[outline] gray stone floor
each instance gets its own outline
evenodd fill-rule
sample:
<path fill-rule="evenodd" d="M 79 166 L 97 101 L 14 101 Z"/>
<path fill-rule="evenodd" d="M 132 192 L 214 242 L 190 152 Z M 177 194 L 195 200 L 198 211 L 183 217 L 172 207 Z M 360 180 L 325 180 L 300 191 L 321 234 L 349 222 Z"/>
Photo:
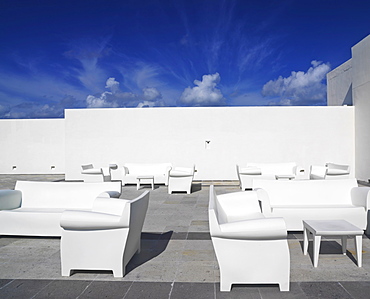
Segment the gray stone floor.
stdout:
<path fill-rule="evenodd" d="M 342 256 L 339 240 L 327 239 L 322 241 L 318 268 L 312 268 L 312 249 L 307 257 L 302 254 L 303 238 L 302 233 L 289 233 L 289 245 L 291 256 L 291 291 L 281 293 L 277 285 L 234 285 L 230 293 L 219 292 L 219 270 L 209 234 L 207 209 L 209 187 L 195 182 L 191 195 L 180 193 L 168 195 L 166 186 L 157 186 L 150 194 L 150 203 L 142 235 L 142 251 L 131 260 L 127 267 L 127 275 L 123 278 L 114 278 L 110 271 L 75 271 L 71 277 L 60 277 L 60 238 L 22 237 L 0 237 L 0 298 L 187 298 L 370 298 L 370 240 L 365 235 L 363 241 L 363 267 L 358 269 L 354 255 L 354 241 L 349 239 L 347 256 Z M 39 180 L 56 181 L 65 179 L 63 175 L 0 175 L 0 189 L 13 189 L 16 180 Z M 137 191 L 135 186 L 124 186 L 121 198 L 133 198 L 148 188 Z M 238 191 L 237 186 L 230 185 L 218 185 L 215 190 L 219 194 Z"/>

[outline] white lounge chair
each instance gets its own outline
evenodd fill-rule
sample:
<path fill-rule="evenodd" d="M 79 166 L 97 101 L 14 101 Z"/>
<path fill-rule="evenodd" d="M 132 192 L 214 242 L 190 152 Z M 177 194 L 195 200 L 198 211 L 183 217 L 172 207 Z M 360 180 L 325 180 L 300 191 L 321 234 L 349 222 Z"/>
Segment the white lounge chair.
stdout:
<path fill-rule="evenodd" d="M 128 263 L 135 253 L 140 253 L 140 243 L 141 233 L 148 206 L 149 198 L 149 191 L 146 191 L 134 200 L 116 199 L 105 197 L 98 197 L 95 201 L 92 211 L 65 211 L 62 215 L 60 224 L 63 229 L 61 240 L 61 260 L 62 276 L 69 276 L 72 270 L 112 270 L 114 277 L 123 277 L 125 274 L 125 268 Z"/>
<path fill-rule="evenodd" d="M 210 232 L 220 270 L 220 291 L 230 291 L 232 284 L 261 284 L 265 283 L 270 284 L 275 283 L 279 285 L 281 291 L 289 291 L 290 271 L 290 257 L 287 239 L 287 232 L 285 223 L 283 218 L 265 218 L 261 212 L 257 196 L 255 191 L 245 192 L 239 192 L 216 196 L 213 185 L 210 188 L 209 211 L 209 218 Z"/>
<path fill-rule="evenodd" d="M 170 194 L 175 191 L 183 191 L 188 193 L 186 194 L 190 194 L 195 170 L 195 166 L 189 168 L 183 167 L 176 167 L 169 172 L 168 193 Z"/>

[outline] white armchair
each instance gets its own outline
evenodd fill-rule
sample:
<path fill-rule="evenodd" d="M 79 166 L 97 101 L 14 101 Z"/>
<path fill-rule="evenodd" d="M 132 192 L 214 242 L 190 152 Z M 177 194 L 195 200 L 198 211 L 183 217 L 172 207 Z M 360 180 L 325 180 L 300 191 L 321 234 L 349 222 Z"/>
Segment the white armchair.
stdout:
<path fill-rule="evenodd" d="M 350 166 L 348 165 L 343 165 L 332 163 L 326 163 L 327 171 L 326 179 L 348 179 L 350 176 Z"/>
<path fill-rule="evenodd" d="M 195 166 L 191 167 L 193 168 L 180 167 L 176 167 L 169 172 L 168 193 L 170 194 L 174 191 L 183 191 L 188 193 L 186 194 L 190 194 L 195 170 Z"/>
<path fill-rule="evenodd" d="M 230 291 L 232 284 L 247 284 L 278 283 L 281 291 L 289 291 L 290 271 L 290 257 L 287 239 L 287 232 L 285 223 L 283 218 L 265 218 L 261 212 L 257 196 L 255 191 L 233 193 L 217 196 L 213 186 L 210 187 L 209 212 L 209 218 L 210 232 L 220 270 L 220 291 Z"/>
<path fill-rule="evenodd" d="M 110 182 L 111 180 L 111 170 L 113 169 L 117 169 L 117 165 L 115 164 L 111 164 L 107 167 L 98 168 L 94 168 L 93 164 L 85 164 L 81 165 L 82 170 L 81 173 L 83 176 L 84 182 Z"/>
<path fill-rule="evenodd" d="M 348 165 L 343 165 L 332 163 L 326 163 L 325 166 L 320 166 L 312 165 L 310 168 L 310 179 L 346 179 L 350 178 L 350 166 Z"/>
<path fill-rule="evenodd" d="M 63 229 L 61 240 L 61 260 L 62 276 L 69 276 L 72 270 L 112 270 L 114 277 L 123 277 L 125 274 L 125 268 L 128 263 L 135 253 L 140 253 L 140 243 L 141 233 L 148 206 L 149 198 L 149 192 L 147 191 L 135 199 L 131 200 L 109 198 L 109 194 L 102 195 L 96 198 L 92 211 L 73 211 L 71 210 L 63 212 L 60 224 Z"/>

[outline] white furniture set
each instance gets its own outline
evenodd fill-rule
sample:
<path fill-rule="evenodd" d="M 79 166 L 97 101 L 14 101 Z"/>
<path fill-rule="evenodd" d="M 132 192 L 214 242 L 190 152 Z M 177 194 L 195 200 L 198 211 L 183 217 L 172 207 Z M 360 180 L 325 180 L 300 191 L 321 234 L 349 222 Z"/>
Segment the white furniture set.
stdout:
<path fill-rule="evenodd" d="M 248 163 L 244 168 L 236 164 L 237 173 L 240 184 L 240 188 L 243 190 L 248 189 L 253 189 L 253 182 L 255 179 L 284 180 L 290 180 L 297 179 L 295 180 L 308 179 L 346 179 L 350 178 L 350 167 L 347 165 L 343 165 L 331 163 L 326 163 L 325 166 L 310 166 L 309 174 L 306 177 L 304 168 L 297 167 L 297 163 L 292 162 L 286 163 Z"/>
<path fill-rule="evenodd" d="M 195 166 L 189 167 L 172 167 L 172 164 L 168 163 L 153 163 L 149 164 L 131 163 L 127 163 L 122 166 L 124 167 L 112 172 L 112 179 L 121 181 L 123 187 L 127 184 L 136 184 L 139 190 L 142 184 L 150 184 L 153 190 L 155 184 L 163 184 L 168 187 L 168 193 L 170 194 L 174 192 L 185 192 L 190 195 L 192 184 L 195 172 Z"/>
<path fill-rule="evenodd" d="M 122 277 L 125 273 L 125 267 L 135 253 L 140 251 L 140 243 L 141 233 L 148 206 L 149 192 L 147 191 L 133 200 L 129 200 L 118 198 L 121 194 L 121 182 L 114 182 L 92 183 L 88 184 L 76 182 L 32 182 L 18 181 L 14 190 L 0 190 L 0 235 L 55 236 L 61 236 L 61 264 L 63 276 L 69 276 L 72 270 L 112 270 L 115 277 Z"/>
<path fill-rule="evenodd" d="M 260 283 L 278 283 L 281 290 L 289 290 L 289 250 L 281 243 L 286 242 L 286 231 L 304 231 L 304 254 L 307 254 L 309 234 L 313 235 L 314 253 L 313 257 L 314 267 L 317 267 L 320 246 L 321 236 L 333 236 L 342 238 L 342 251 L 346 254 L 347 236 L 354 236 L 357 256 L 358 266 L 362 267 L 362 235 L 367 226 L 368 211 L 370 207 L 370 187 L 358 187 L 356 179 L 326 180 L 253 180 L 254 191 L 244 191 L 216 196 L 212 185 L 210 190 L 209 219 L 211 237 L 220 269 L 221 291 L 230 291 L 231 284 Z"/>
<path fill-rule="evenodd" d="M 271 180 L 280 179 L 292 179 L 296 177 L 297 171 L 297 167 L 296 163 L 290 162 L 292 163 L 248 163 L 245 168 L 238 165 L 236 165 L 237 173 L 240 184 L 240 188 L 243 190 L 248 189 L 253 189 L 253 181 L 256 179 L 267 179 Z"/>

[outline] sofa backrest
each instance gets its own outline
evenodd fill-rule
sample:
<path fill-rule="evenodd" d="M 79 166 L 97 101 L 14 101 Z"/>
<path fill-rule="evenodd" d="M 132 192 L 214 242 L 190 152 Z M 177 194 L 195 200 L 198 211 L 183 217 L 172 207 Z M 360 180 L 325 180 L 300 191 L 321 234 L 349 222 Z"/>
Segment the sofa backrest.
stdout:
<path fill-rule="evenodd" d="M 137 175 L 149 175 L 164 174 L 168 174 L 169 170 L 173 167 L 170 163 L 153 163 L 147 164 L 131 163 L 127 163 L 123 165 L 128 169 L 128 172 L 131 176 L 132 174 Z"/>
<path fill-rule="evenodd" d="M 252 191 L 244 192 L 237 192 L 220 195 L 216 195 L 214 188 L 212 186 L 213 192 L 213 197 L 211 191 L 210 193 L 211 199 L 213 203 L 212 207 L 215 211 L 219 224 L 238 221 L 243 221 L 243 220 L 259 218 L 263 217 L 261 211 L 259 204 L 258 199 L 256 192 Z"/>
<path fill-rule="evenodd" d="M 337 205 L 344 205 L 351 204 L 351 189 L 358 186 L 356 179 L 328 180 L 260 180 L 256 179 L 254 182 L 254 189 L 261 188 L 267 192 L 271 206 L 288 205 Z"/>
<path fill-rule="evenodd" d="M 262 175 L 270 174 L 279 175 L 294 175 L 296 172 L 297 165 L 293 162 L 288 162 L 290 163 L 248 163 L 247 166 L 250 167 L 260 168 L 261 170 Z"/>
<path fill-rule="evenodd" d="M 91 209 L 95 198 L 105 191 L 113 191 L 121 193 L 121 182 L 104 182 L 94 183 L 72 182 L 50 182 L 28 181 L 17 181 L 16 183 L 15 190 L 20 190 L 22 193 L 22 207 L 27 208 L 52 208 L 75 209 Z"/>

